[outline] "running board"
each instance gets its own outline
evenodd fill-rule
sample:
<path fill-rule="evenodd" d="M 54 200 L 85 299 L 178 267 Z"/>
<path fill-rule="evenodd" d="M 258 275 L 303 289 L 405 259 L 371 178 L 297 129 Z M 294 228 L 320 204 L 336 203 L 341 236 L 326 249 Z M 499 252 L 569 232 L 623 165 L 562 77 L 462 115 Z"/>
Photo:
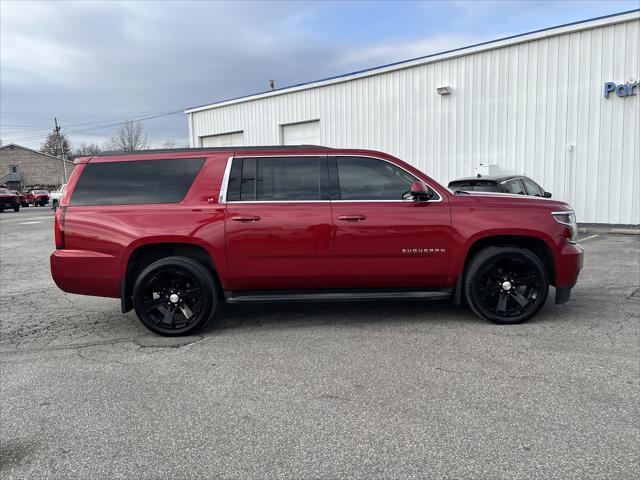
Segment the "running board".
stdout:
<path fill-rule="evenodd" d="M 224 292 L 226 303 L 234 303 L 272 302 L 293 301 L 312 301 L 323 302 L 346 301 L 410 299 L 423 300 L 442 300 L 449 299 L 453 296 L 454 288 L 442 289 L 420 290 L 393 289 L 377 290 L 378 289 L 356 290 L 304 290 L 237 292 Z"/>

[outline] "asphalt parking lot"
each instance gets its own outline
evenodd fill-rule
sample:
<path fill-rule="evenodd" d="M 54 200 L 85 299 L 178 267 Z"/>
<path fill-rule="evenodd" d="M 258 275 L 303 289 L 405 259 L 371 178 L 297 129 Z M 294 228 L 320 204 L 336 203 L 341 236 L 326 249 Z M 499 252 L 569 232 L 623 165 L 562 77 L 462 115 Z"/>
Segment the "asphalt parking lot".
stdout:
<path fill-rule="evenodd" d="M 289 478 L 293 479 L 336 478 L 638 478 L 640 449 L 640 236 L 595 236 L 583 242 L 587 261 L 570 303 L 555 307 L 552 294 L 541 315 L 525 325 L 503 327 L 490 324 L 448 304 L 372 302 L 343 304 L 225 306 L 217 322 L 195 337 L 171 340 L 151 335 L 131 314 L 121 315 L 118 300 L 67 295 L 57 289 L 50 277 L 48 257 L 53 248 L 52 211 L 42 207 L 0 214 L 1 279 L 0 396 L 0 477 L 6 478 Z"/>

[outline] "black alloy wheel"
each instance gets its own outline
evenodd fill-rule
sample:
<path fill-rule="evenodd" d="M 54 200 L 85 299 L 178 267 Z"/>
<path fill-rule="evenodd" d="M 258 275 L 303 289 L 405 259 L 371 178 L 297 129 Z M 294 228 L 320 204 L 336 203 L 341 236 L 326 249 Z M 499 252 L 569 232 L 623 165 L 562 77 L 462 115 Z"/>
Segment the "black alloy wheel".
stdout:
<path fill-rule="evenodd" d="M 215 281 L 210 271 L 201 263 L 189 258 L 176 256 L 158 260 L 143 270 L 136 280 L 133 290 L 133 302 L 137 316 L 147 328 L 161 335 L 174 336 L 191 334 L 203 327 L 211 318 L 217 307 L 217 298 Z"/>
<path fill-rule="evenodd" d="M 515 247 L 488 247 L 477 254 L 473 259 L 465 275 L 465 294 L 467 302 L 478 316 L 500 324 L 512 324 L 521 323 L 533 317 L 543 307 L 548 295 L 549 281 L 547 270 L 539 258 L 531 250 Z"/>

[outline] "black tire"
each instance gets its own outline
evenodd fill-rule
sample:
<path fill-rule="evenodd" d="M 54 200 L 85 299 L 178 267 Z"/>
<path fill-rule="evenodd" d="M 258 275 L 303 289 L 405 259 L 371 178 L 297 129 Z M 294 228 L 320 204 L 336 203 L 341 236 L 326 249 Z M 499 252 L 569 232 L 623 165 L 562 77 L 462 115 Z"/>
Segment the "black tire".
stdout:
<path fill-rule="evenodd" d="M 546 268 L 538 256 L 529 250 L 522 248 L 506 247 L 488 247 L 478 252 L 471 261 L 465 273 L 464 284 L 465 299 L 473 312 L 480 317 L 498 324 L 516 324 L 525 322 L 537 314 L 546 302 L 549 289 L 549 276 Z"/>
<path fill-rule="evenodd" d="M 19 212 L 20 208 L 20 205 L 15 205 L 13 208 L 14 212 Z"/>
<path fill-rule="evenodd" d="M 202 263 L 186 257 L 174 256 L 156 261 L 147 267 L 138 275 L 133 288 L 133 303 L 137 316 L 144 325 L 155 333 L 165 336 L 176 336 L 193 334 L 203 327 L 211 319 L 217 308 L 218 302 L 216 282 L 212 274 Z"/>

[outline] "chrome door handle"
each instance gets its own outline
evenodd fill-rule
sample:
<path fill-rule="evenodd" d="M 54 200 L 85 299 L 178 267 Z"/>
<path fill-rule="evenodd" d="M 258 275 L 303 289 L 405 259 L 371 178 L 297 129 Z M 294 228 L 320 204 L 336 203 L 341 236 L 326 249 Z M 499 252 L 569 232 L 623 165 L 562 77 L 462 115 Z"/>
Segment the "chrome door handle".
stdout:
<path fill-rule="evenodd" d="M 232 219 L 233 221 L 246 222 L 256 222 L 260 220 L 260 216 L 233 216 Z"/>
<path fill-rule="evenodd" d="M 344 221 L 362 221 L 366 219 L 366 215 L 342 215 L 338 217 L 339 220 Z"/>

